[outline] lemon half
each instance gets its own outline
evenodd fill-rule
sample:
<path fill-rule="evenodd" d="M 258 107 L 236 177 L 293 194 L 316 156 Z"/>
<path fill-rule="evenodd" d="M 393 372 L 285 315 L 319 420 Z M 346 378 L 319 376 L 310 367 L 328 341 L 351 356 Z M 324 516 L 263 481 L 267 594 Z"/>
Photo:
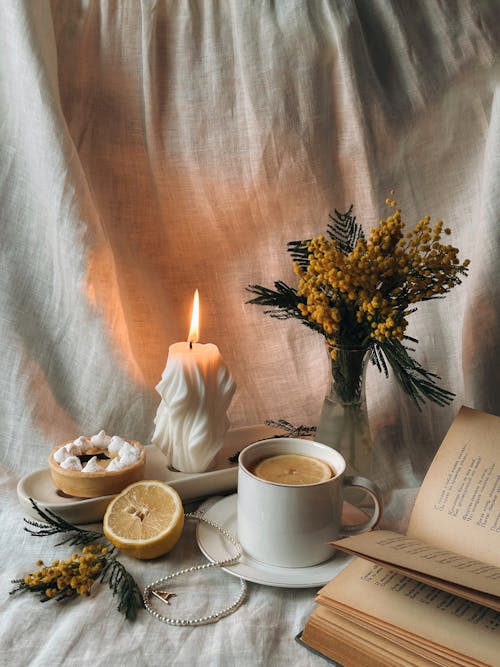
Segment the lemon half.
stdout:
<path fill-rule="evenodd" d="M 154 480 L 145 480 L 131 484 L 112 500 L 108 506 L 103 519 L 103 533 L 111 543 L 126 554 L 139 559 L 154 559 L 166 554 L 175 546 L 181 535 L 184 523 L 184 513 L 181 499 L 177 492 L 166 483 Z"/>
<path fill-rule="evenodd" d="M 331 467 L 325 462 L 316 458 L 298 454 L 285 454 L 279 455 L 271 456 L 260 461 L 255 467 L 253 471 L 256 476 L 267 481 L 290 485 L 298 485 L 318 483 L 329 479 L 333 476 Z"/>

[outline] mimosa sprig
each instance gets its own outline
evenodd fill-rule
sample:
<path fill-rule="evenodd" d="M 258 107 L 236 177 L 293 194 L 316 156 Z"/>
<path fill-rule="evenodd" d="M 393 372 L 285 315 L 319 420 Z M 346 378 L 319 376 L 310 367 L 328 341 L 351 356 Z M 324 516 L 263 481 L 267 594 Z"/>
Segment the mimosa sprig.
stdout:
<path fill-rule="evenodd" d="M 415 350 L 404 343 L 417 344 L 418 340 L 406 334 L 408 316 L 417 310 L 416 303 L 443 297 L 468 274 L 469 260 L 459 261 L 457 248 L 442 242 L 442 237 L 451 233 L 440 220 L 431 227 L 431 219 L 427 214 L 409 231 L 405 233 L 405 223 L 392 195 L 386 201 L 392 212 L 371 229 L 367 239 L 352 213 L 352 206 L 344 214 L 336 210 L 326 229 L 326 234 L 306 240 L 289 242 L 287 248 L 292 258 L 298 279 L 297 289 L 277 280 L 272 288 L 251 284 L 247 289 L 256 296 L 248 302 L 266 307 L 265 313 L 279 319 L 296 318 L 311 329 L 323 335 L 334 360 L 339 346 L 370 348 L 373 362 L 387 377 L 390 366 L 397 381 L 419 408 L 428 399 L 440 405 L 450 404 L 455 394 L 438 386 L 439 376 L 425 369 L 409 354 Z"/>
<path fill-rule="evenodd" d="M 31 504 L 44 523 L 25 518 L 27 532 L 35 536 L 44 536 L 60 534 L 64 538 L 56 545 L 84 546 L 81 553 L 73 553 L 67 560 L 56 560 L 47 566 L 40 559 L 37 563 L 38 569 L 22 578 L 10 582 L 17 585 L 9 594 L 28 592 L 38 594 L 41 602 L 46 602 L 53 599 L 60 602 L 69 600 L 78 596 L 90 596 L 95 580 L 107 583 L 114 596 L 118 597 L 118 611 L 124 614 L 127 619 L 134 620 L 139 609 L 143 607 L 143 599 L 140 589 L 132 576 L 114 554 L 114 547 L 109 544 L 103 544 L 98 541 L 104 539 L 101 533 L 85 530 L 71 524 L 58 515 L 47 509 L 41 509 L 34 500 L 30 499 Z"/>

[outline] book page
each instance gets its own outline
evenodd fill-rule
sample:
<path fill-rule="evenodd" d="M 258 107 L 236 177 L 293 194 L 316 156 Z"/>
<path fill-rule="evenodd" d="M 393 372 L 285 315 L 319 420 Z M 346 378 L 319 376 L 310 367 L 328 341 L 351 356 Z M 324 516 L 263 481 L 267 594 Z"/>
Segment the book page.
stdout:
<path fill-rule="evenodd" d="M 305 642 L 313 641 L 317 648 L 338 659 L 346 658 L 338 654 L 339 640 L 347 645 L 363 652 L 367 659 L 367 665 L 373 667 L 376 661 L 385 667 L 392 665 L 406 665 L 406 667 L 428 667 L 431 654 L 423 650 L 427 660 L 423 658 L 408 646 L 403 647 L 387 638 L 381 637 L 379 633 L 375 636 L 372 631 L 356 622 L 349 620 L 343 615 L 323 606 L 319 606 L 313 612 L 304 629 L 302 637 Z M 360 661 L 351 663 L 360 667 Z"/>
<path fill-rule="evenodd" d="M 488 606 L 500 611 L 500 568 L 427 544 L 416 538 L 406 536 L 390 531 L 374 531 L 335 541 L 331 544 L 350 554 L 366 558 L 383 566 L 394 568 L 408 576 Z"/>
<path fill-rule="evenodd" d="M 349 614 L 345 607 L 340 611 L 320 604 L 310 617 L 317 626 L 317 630 L 325 635 L 329 635 L 328 639 L 332 645 L 336 646 L 339 629 L 349 624 L 353 629 L 349 638 L 350 645 L 360 646 L 364 644 L 366 653 L 372 655 L 379 655 L 384 662 L 384 667 L 388 667 L 390 661 L 389 656 L 393 657 L 399 654 L 405 661 L 407 667 L 429 667 L 429 665 L 445 665 L 449 667 L 465 667 L 465 662 L 469 666 L 484 666 L 484 662 L 479 662 L 472 658 L 466 658 L 461 654 L 449 651 L 436 645 L 424 646 L 420 638 L 403 632 L 403 638 L 395 633 L 391 627 L 385 628 L 379 623 L 375 625 L 366 622 L 366 616 L 362 617 L 358 614 Z"/>
<path fill-rule="evenodd" d="M 486 414 L 463 406 L 444 439 L 425 478 L 417 497 L 408 528 L 408 535 L 416 537 L 428 543 L 500 567 L 500 417 Z"/>
<path fill-rule="evenodd" d="M 367 621 L 400 630 L 399 634 L 421 638 L 426 646 L 444 647 L 451 653 L 458 653 L 488 664 L 497 664 L 500 653 L 500 613 L 442 591 L 361 559 L 356 559 L 341 572 L 319 592 L 317 599 L 319 603 L 339 609 L 343 606 L 366 617 Z"/>

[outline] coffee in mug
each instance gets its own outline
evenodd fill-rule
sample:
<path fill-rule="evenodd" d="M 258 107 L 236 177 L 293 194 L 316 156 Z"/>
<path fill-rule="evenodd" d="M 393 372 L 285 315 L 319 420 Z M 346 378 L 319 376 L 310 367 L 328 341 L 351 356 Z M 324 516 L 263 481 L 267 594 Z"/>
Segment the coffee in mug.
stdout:
<path fill-rule="evenodd" d="M 359 533 L 375 526 L 381 514 L 381 495 L 373 483 L 365 478 L 345 476 L 346 461 L 339 452 L 327 445 L 299 438 L 269 438 L 249 445 L 239 455 L 238 467 L 237 520 L 238 539 L 247 555 L 267 565 L 283 567 L 306 567 L 316 565 L 327 560 L 334 554 L 335 550 L 329 543 L 344 535 Z M 373 516 L 363 523 L 352 526 L 342 525 L 343 489 L 351 486 L 363 488 L 373 498 L 374 506 Z"/>

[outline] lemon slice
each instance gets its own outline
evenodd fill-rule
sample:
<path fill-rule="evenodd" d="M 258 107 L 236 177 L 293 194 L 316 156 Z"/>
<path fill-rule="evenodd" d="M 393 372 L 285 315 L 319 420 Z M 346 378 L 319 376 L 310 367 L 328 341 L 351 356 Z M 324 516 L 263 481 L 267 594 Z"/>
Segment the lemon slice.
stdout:
<path fill-rule="evenodd" d="M 152 559 L 164 555 L 174 547 L 181 535 L 184 523 L 184 513 L 181 499 L 176 491 L 164 482 L 152 480 L 146 480 L 131 484 L 112 500 L 108 506 L 103 519 L 103 533 L 111 543 L 126 554 L 139 559 Z"/>
<path fill-rule="evenodd" d="M 258 477 L 267 481 L 284 484 L 293 485 L 312 484 L 324 481 L 332 477 L 332 470 L 327 463 L 319 459 L 303 455 L 295 454 L 285 454 L 268 457 L 262 460 L 256 465 L 253 472 Z"/>

